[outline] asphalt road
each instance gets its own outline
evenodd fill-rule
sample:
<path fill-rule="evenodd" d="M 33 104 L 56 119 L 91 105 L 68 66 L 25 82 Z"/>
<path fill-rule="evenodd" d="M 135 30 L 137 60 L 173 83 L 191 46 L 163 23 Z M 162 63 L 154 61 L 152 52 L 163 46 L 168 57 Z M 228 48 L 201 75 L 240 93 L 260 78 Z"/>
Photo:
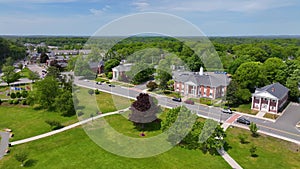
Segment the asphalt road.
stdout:
<path fill-rule="evenodd" d="M 300 142 L 300 132 L 294 127 L 287 127 L 285 123 L 275 122 L 275 123 L 270 121 L 250 116 L 242 115 L 247 119 L 248 119 L 252 122 L 256 123 L 258 126 L 260 131 L 266 133 L 270 133 L 270 135 L 276 135 L 280 137 L 283 137 Z M 216 107 L 209 107 L 197 104 L 193 105 L 189 105 L 182 102 L 174 102 L 169 98 L 164 96 L 158 95 L 154 95 L 158 100 L 160 105 L 168 107 L 176 107 L 183 104 L 184 105 L 194 112 L 196 112 L 200 117 L 215 119 L 213 120 L 225 122 L 231 115 L 227 114 L 221 113 L 221 109 Z M 85 81 L 75 78 L 75 84 L 90 88 L 95 88 L 112 93 L 118 95 L 134 99 L 142 90 L 134 88 L 128 88 L 117 86 L 113 87 L 109 87 L 107 84 L 97 85 L 92 81 Z M 237 125 L 242 126 L 248 128 L 248 126 L 241 124 Z M 295 119 L 299 121 L 300 119 Z M 234 115 L 235 113 L 231 114 Z M 237 124 L 237 122 L 234 123 Z"/>
<path fill-rule="evenodd" d="M 0 147 L 0 159 L 7 153 L 5 152 L 9 145 L 9 139 L 10 133 L 2 131 L 0 131 L 1 140 Z"/>

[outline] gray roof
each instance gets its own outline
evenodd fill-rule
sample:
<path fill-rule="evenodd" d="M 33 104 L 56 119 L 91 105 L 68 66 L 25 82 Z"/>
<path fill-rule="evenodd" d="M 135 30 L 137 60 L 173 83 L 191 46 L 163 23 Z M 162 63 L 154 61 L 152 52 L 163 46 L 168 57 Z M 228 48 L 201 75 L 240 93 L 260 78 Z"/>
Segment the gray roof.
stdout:
<path fill-rule="evenodd" d="M 124 71 L 125 72 L 130 71 L 130 70 L 132 66 L 132 64 L 119 64 L 121 65 L 117 65 L 119 66 L 112 68 L 118 70 L 119 72 L 123 72 Z"/>
<path fill-rule="evenodd" d="M 281 84 L 277 82 L 278 83 L 275 83 L 265 86 L 261 88 L 257 88 L 255 92 L 255 93 L 260 92 L 267 92 L 279 99 L 283 98 L 288 92 L 290 90 Z"/>
<path fill-rule="evenodd" d="M 203 85 L 204 86 L 216 87 L 221 86 L 228 86 L 230 80 L 226 74 L 222 74 L 213 72 L 206 72 L 202 75 L 201 75 L 197 72 L 188 72 L 174 71 L 173 73 L 173 77 L 176 82 L 191 82 L 199 86 Z"/>

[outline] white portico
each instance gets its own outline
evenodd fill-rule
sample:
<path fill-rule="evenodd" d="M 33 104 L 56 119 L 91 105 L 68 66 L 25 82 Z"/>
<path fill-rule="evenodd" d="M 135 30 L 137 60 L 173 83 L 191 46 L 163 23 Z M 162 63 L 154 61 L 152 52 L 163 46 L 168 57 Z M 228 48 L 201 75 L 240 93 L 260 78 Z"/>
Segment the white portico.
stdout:
<path fill-rule="evenodd" d="M 253 94 L 252 95 L 252 100 L 251 109 L 267 112 L 271 112 L 278 113 L 278 112 L 286 102 L 288 98 L 288 89 L 279 83 L 275 83 L 261 88 L 256 89 L 255 93 Z"/>

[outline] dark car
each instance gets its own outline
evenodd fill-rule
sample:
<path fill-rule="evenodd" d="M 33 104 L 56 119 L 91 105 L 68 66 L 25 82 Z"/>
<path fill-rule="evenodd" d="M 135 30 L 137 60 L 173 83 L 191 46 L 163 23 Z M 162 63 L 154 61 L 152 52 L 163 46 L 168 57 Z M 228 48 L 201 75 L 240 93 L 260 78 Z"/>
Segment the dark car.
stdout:
<path fill-rule="evenodd" d="M 224 109 L 220 111 L 223 113 L 232 114 L 234 112 L 229 108 L 228 109 Z"/>
<path fill-rule="evenodd" d="M 173 101 L 180 102 L 182 101 L 181 98 L 172 98 Z"/>
<path fill-rule="evenodd" d="M 247 124 L 245 125 L 250 125 L 250 121 L 243 117 L 239 117 L 237 120 L 238 123 Z"/>
<path fill-rule="evenodd" d="M 109 87 L 114 87 L 116 86 L 112 84 L 108 84 Z"/>

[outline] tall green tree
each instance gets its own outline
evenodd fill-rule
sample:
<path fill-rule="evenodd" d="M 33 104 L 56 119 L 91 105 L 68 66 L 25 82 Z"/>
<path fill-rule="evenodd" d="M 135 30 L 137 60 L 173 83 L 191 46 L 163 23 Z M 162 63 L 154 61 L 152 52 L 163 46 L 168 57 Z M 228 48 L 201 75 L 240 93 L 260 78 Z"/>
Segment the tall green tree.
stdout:
<path fill-rule="evenodd" d="M 162 121 L 162 130 L 166 132 L 168 134 L 168 138 L 167 139 L 171 144 L 175 145 L 179 143 L 185 144 L 186 146 L 191 147 L 197 147 L 198 142 L 197 145 L 188 145 L 190 144 L 190 140 L 193 144 L 195 140 L 192 138 L 196 132 L 195 133 L 191 133 L 185 141 L 182 140 L 187 136 L 194 125 L 196 121 L 197 117 L 197 115 L 193 113 L 184 106 L 182 106 L 169 110 L 167 113 L 165 121 Z M 194 129 L 197 130 L 199 129 Z"/>
<path fill-rule="evenodd" d="M 62 90 L 60 94 L 57 96 L 56 96 L 53 107 L 55 107 L 56 111 L 60 113 L 64 116 L 72 116 L 76 114 L 75 108 L 73 108 L 77 105 L 74 105 L 73 101 L 73 97 L 71 91 L 67 90 Z"/>
<path fill-rule="evenodd" d="M 3 73 L 2 80 L 8 84 L 9 87 L 10 83 L 12 83 L 16 81 L 20 78 L 20 75 L 19 74 L 15 72 L 15 68 L 12 66 L 3 66 L 2 71 Z"/>
<path fill-rule="evenodd" d="M 240 65 L 233 77 L 233 79 L 234 77 L 242 89 L 248 89 L 251 91 L 249 92 L 254 92 L 255 88 L 258 87 L 264 86 L 266 84 L 267 80 L 263 73 L 262 66 L 262 64 L 258 62 L 247 62 Z"/>
<path fill-rule="evenodd" d="M 221 126 L 215 121 L 211 119 L 207 119 L 205 123 L 201 133 L 199 136 L 199 142 L 202 143 L 202 148 L 204 151 L 208 151 L 212 153 L 215 153 L 217 149 L 219 149 L 223 147 L 225 143 L 224 137 L 225 139 L 226 135 L 226 134 Z"/>
<path fill-rule="evenodd" d="M 299 88 L 300 84 L 300 69 L 295 69 L 293 73 L 292 73 L 289 78 L 288 76 L 286 83 L 286 87 L 289 88 L 290 91 L 289 92 L 290 99 L 293 101 L 299 102 L 300 94 Z"/>
<path fill-rule="evenodd" d="M 33 99 L 33 103 L 38 104 L 43 108 L 46 109 L 55 110 L 54 106 L 53 108 L 53 103 L 55 102 L 55 98 L 59 95 L 60 91 L 59 89 L 59 85 L 56 79 L 55 80 L 52 76 L 48 76 L 50 77 L 47 77 L 43 80 L 39 81 L 35 83 L 35 89 L 32 93 L 31 91 L 29 98 Z"/>
<path fill-rule="evenodd" d="M 59 77 L 61 74 L 59 69 L 53 66 L 49 66 L 51 67 L 48 67 L 47 71 L 47 75 L 45 76 L 49 77 L 52 76 L 54 78 L 59 78 Z"/>
<path fill-rule="evenodd" d="M 134 84 L 140 84 L 149 80 L 153 75 L 153 74 L 155 71 L 153 67 L 147 64 L 143 63 L 137 63 L 132 66 L 130 71 L 126 72 L 126 74 L 130 81 Z"/>
<path fill-rule="evenodd" d="M 36 72 L 30 71 L 29 72 L 28 76 L 29 74 L 28 79 L 31 80 L 33 83 L 36 79 L 37 81 L 40 77 L 39 73 L 35 71 Z"/>
<path fill-rule="evenodd" d="M 280 59 L 278 58 L 269 58 L 263 63 L 262 68 L 263 71 L 269 83 L 271 83 L 278 82 L 282 84 L 285 84 L 287 75 L 286 73 L 287 69 L 287 65 Z"/>

